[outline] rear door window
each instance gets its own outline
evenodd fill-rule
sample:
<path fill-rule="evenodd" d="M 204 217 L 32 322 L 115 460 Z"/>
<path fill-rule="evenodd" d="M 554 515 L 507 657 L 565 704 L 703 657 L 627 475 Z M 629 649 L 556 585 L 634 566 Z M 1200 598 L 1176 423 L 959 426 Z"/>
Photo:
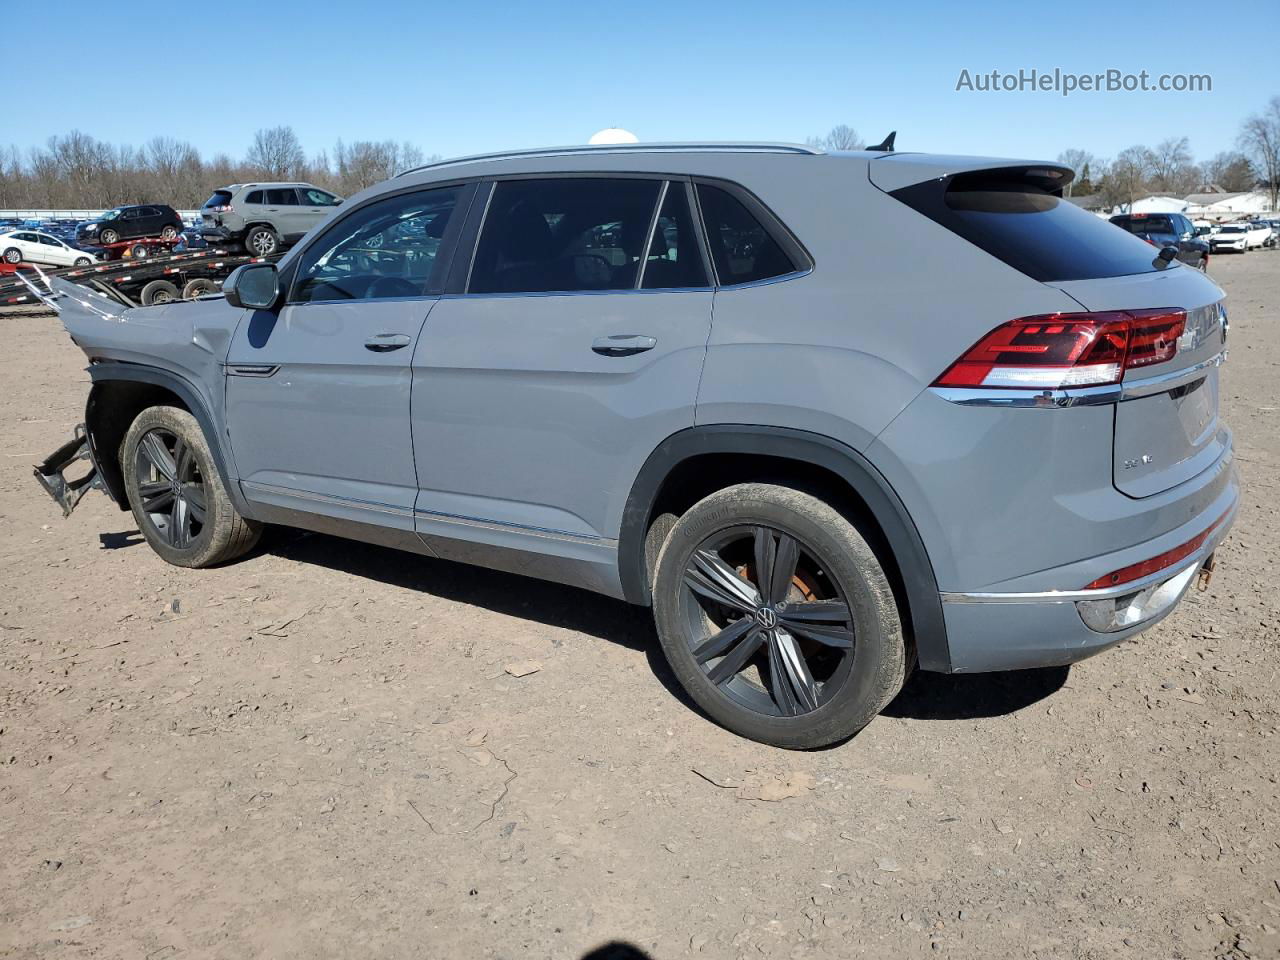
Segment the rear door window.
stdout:
<path fill-rule="evenodd" d="M 996 171 L 928 181 L 892 191 L 893 197 L 1010 266 L 1039 281 L 1050 282 L 1092 279 L 1156 272 L 1151 245 L 1063 199 L 1028 184 L 991 175 Z"/>
<path fill-rule="evenodd" d="M 248 204 L 262 204 L 264 201 L 263 190 L 252 190 L 246 196 L 244 202 Z"/>
<path fill-rule="evenodd" d="M 266 189 L 266 202 L 270 205 L 285 205 L 294 206 L 298 205 L 297 193 L 291 188 Z"/>
<path fill-rule="evenodd" d="M 711 254 L 720 285 L 725 286 L 762 281 L 795 272 L 799 267 L 765 226 L 748 208 L 744 202 L 724 188 L 699 182 L 697 191 Z"/>
<path fill-rule="evenodd" d="M 469 293 L 514 293 L 634 290 L 661 186 L 661 180 L 593 178 L 551 178 L 497 182 L 494 188 L 473 262 Z"/>
<path fill-rule="evenodd" d="M 640 286 L 645 289 L 699 288 L 708 286 L 707 274 L 701 249 L 692 220 L 688 198 L 688 184 L 680 181 L 670 181 L 668 186 L 649 246 Z"/>

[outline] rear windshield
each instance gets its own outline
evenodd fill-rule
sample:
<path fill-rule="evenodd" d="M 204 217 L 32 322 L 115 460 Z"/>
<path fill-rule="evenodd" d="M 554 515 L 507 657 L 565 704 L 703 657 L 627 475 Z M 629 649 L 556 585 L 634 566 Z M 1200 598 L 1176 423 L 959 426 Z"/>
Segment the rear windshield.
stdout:
<path fill-rule="evenodd" d="M 1170 218 L 1166 216 L 1147 216 L 1143 217 L 1118 217 L 1112 218 L 1111 223 L 1136 234 L 1149 233 L 1172 233 L 1176 232 Z"/>
<path fill-rule="evenodd" d="M 946 179 L 929 181 L 893 191 L 893 196 L 986 252 L 1036 280 L 1047 282 L 1102 278 L 1156 272 L 1151 245 L 1063 199 L 1024 183 L 1001 181 L 988 175 L 964 175 Z"/>
<path fill-rule="evenodd" d="M 222 190 L 216 190 L 203 207 L 212 207 L 225 206 L 230 204 L 233 195 L 230 191 Z"/>

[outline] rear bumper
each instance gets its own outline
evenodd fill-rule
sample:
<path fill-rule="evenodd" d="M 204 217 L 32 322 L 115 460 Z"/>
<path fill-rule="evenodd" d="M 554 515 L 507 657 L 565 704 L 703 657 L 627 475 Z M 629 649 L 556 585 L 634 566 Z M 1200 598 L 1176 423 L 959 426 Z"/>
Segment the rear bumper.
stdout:
<path fill-rule="evenodd" d="M 203 226 L 199 228 L 200 235 L 208 242 L 228 242 L 237 240 L 241 237 L 242 232 L 233 231 L 223 227 L 213 227 Z"/>
<path fill-rule="evenodd" d="M 1026 592 L 942 593 L 952 672 L 981 672 L 1063 665 L 1083 660 L 1148 629 L 1173 612 L 1233 525 L 1239 502 L 1239 487 L 1232 467 L 1230 483 L 1211 508 L 1178 529 L 1147 543 L 1099 557 L 1046 575 L 1062 577 L 1063 589 Z M 1099 577 L 1145 558 L 1156 556 L 1198 536 L 1219 516 L 1224 517 L 1198 549 L 1172 566 L 1147 577 L 1114 588 L 1088 590 L 1074 589 L 1067 585 L 1080 583 L 1086 567 Z M 1120 609 L 1122 627 L 1102 630 L 1089 626 L 1099 622 L 1099 610 Z"/>

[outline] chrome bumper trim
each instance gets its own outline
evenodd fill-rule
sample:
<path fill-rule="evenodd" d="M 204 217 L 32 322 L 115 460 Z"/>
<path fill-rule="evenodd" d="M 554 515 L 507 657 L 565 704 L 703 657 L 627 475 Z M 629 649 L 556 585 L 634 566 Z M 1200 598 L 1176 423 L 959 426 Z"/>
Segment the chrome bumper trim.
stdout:
<path fill-rule="evenodd" d="M 1214 356 L 1189 367 L 1163 374 L 1096 387 L 1052 389 L 1019 389 L 931 387 L 930 392 L 948 401 L 963 406 L 1054 409 L 1066 407 L 1109 404 L 1165 392 L 1201 379 L 1209 369 L 1219 366 L 1225 361 L 1228 353 L 1225 349 Z"/>

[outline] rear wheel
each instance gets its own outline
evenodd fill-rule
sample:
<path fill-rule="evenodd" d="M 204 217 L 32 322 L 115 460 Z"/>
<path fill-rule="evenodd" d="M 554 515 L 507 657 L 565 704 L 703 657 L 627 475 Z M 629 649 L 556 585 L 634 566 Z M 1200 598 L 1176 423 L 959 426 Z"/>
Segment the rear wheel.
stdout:
<path fill-rule="evenodd" d="M 6 263 L 13 264 L 17 264 L 21 262 L 23 258 L 21 251 L 12 247 L 5 250 L 3 256 Z"/>
<path fill-rule="evenodd" d="M 829 504 L 800 491 L 768 484 L 744 484 L 721 490 L 698 503 L 677 520 L 661 548 L 654 583 L 654 614 L 661 643 L 676 676 L 695 701 L 717 722 L 745 737 L 786 748 L 812 748 L 847 739 L 867 724 L 901 689 L 907 665 L 904 638 L 891 586 L 872 549 L 856 528 Z"/>
<path fill-rule="evenodd" d="M 279 248 L 279 238 L 270 228 L 258 226 L 250 229 L 247 233 L 244 241 L 247 252 L 254 256 L 269 256 L 275 253 Z"/>
<path fill-rule="evenodd" d="M 178 288 L 172 282 L 164 280 L 154 280 L 147 283 L 140 292 L 141 303 L 145 306 L 164 304 L 172 302 L 179 298 Z"/>
<path fill-rule="evenodd" d="M 172 240 L 176 238 L 178 234 L 177 228 L 172 225 L 166 225 L 162 230 L 160 235 L 163 240 Z"/>
<path fill-rule="evenodd" d="M 188 300 L 209 294 L 218 292 L 219 288 L 215 281 L 205 278 L 196 278 L 187 282 L 182 289 L 182 299 Z"/>
<path fill-rule="evenodd" d="M 102 230 L 99 236 L 101 243 L 106 244 L 112 244 L 118 242 L 120 238 L 118 232 L 112 229 Z"/>
<path fill-rule="evenodd" d="M 145 409 L 130 426 L 121 449 L 121 463 L 128 499 L 140 531 L 161 559 L 178 566 L 200 568 L 228 561 L 250 550 L 261 536 L 261 525 L 240 516 L 228 498 L 202 431 L 191 413 L 176 407 L 159 406 Z"/>

